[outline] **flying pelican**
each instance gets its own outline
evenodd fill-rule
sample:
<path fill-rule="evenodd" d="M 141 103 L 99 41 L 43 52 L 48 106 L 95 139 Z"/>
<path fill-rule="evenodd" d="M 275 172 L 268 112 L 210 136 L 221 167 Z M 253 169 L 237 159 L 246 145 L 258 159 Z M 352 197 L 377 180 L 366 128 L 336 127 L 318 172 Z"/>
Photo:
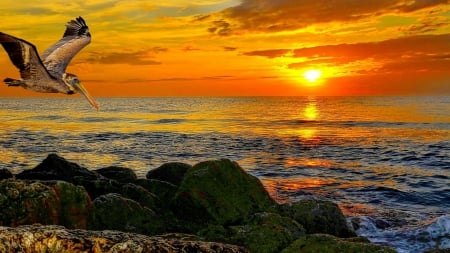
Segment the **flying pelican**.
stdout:
<path fill-rule="evenodd" d="M 4 82 L 9 86 L 18 86 L 38 92 L 49 93 L 56 93 L 73 94 L 77 91 L 86 97 L 90 104 L 97 109 L 100 108 L 80 82 L 77 76 L 73 74 L 65 72 L 68 65 L 72 58 L 91 41 L 91 36 L 89 32 L 88 27 L 82 17 L 79 17 L 74 20 L 69 21 L 66 25 L 66 29 L 61 39 L 49 48 L 39 57 L 36 47 L 31 43 L 19 38 L 0 32 L 0 42 L 8 54 L 11 61 L 20 71 L 20 80 L 5 77 Z"/>

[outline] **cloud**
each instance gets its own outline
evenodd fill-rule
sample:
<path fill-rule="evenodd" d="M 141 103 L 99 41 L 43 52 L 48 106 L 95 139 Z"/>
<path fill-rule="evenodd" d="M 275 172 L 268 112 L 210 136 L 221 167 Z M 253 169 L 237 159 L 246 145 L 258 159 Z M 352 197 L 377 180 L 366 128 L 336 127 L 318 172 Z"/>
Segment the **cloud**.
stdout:
<path fill-rule="evenodd" d="M 327 0 L 243 0 L 240 4 L 234 7 L 227 8 L 217 15 L 222 18 L 217 18 L 211 24 L 208 30 L 212 33 L 225 36 L 237 33 L 248 32 L 273 32 L 300 29 L 315 24 L 333 22 L 348 22 L 390 13 L 408 13 L 443 4 L 448 4 L 450 0 L 417 0 L 413 1 L 397 0 L 382 0 L 372 1 L 350 0 L 331 1 Z"/>
<path fill-rule="evenodd" d="M 306 68 L 310 66 L 341 66 L 368 61 L 378 63 L 369 68 L 356 70 L 360 74 L 388 72 L 417 71 L 448 71 L 450 68 L 450 34 L 445 34 L 441 35 L 421 35 L 411 36 L 377 42 L 373 42 L 349 44 L 327 45 L 294 49 L 282 49 L 251 51 L 243 54 L 249 56 L 262 56 L 267 58 L 286 57 L 305 59 L 300 62 L 291 63 L 287 67 L 291 69 L 297 69 Z"/>
<path fill-rule="evenodd" d="M 235 47 L 225 46 L 222 48 L 226 51 L 234 51 L 238 48 Z"/>
<path fill-rule="evenodd" d="M 149 52 L 155 52 L 151 50 L 156 50 L 156 52 L 167 51 L 167 49 L 159 48 L 153 48 L 149 50 L 138 51 L 134 52 L 125 52 L 103 53 L 102 54 L 96 53 L 91 53 L 91 57 L 87 60 L 94 63 L 111 64 L 119 64 L 140 65 L 158 65 L 162 63 L 148 58 L 152 58 L 152 56 L 149 56 Z"/>

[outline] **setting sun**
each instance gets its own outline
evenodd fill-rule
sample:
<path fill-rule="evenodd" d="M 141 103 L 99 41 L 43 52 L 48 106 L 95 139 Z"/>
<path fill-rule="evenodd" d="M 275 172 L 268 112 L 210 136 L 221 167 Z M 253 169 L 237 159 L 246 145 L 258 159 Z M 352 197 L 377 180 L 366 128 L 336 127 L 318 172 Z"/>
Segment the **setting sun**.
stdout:
<path fill-rule="evenodd" d="M 322 74 L 320 70 L 316 70 L 315 69 L 311 70 L 305 71 L 303 75 L 305 79 L 312 83 L 317 81 L 321 76 L 321 74 Z"/>

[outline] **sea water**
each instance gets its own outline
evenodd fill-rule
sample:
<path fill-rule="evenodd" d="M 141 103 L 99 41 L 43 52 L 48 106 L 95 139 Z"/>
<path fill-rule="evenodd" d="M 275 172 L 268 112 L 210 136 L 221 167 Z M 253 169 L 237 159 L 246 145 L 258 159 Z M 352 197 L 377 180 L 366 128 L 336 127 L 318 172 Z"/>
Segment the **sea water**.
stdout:
<path fill-rule="evenodd" d="M 89 169 L 96 169 L 112 165 L 128 167 L 134 170 L 139 177 L 144 177 L 147 171 L 167 162 L 179 161 L 191 164 L 210 159 L 228 158 L 236 161 L 246 170 L 260 179 L 275 200 L 287 202 L 308 198 L 326 199 L 338 203 L 359 235 L 367 236 L 373 242 L 388 245 L 402 252 L 421 252 L 430 247 L 450 248 L 450 96 L 410 97 L 220 97 L 156 98 L 97 98 L 101 110 L 96 111 L 81 97 L 53 98 L 0 98 L 0 166 L 16 173 L 34 167 L 50 153 L 56 153 Z"/>

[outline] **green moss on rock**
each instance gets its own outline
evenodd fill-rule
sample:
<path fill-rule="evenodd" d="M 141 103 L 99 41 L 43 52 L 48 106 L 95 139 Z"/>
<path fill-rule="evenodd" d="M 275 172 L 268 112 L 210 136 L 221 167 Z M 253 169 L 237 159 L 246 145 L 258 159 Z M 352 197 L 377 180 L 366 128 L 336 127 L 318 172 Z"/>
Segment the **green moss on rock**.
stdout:
<path fill-rule="evenodd" d="M 188 170 L 177 192 L 171 209 L 181 218 L 192 222 L 202 226 L 208 223 L 221 224 L 236 224 L 242 222 L 244 219 L 257 212 L 266 211 L 276 204 L 271 198 L 257 178 L 244 171 L 237 163 L 226 159 L 203 162 L 195 165 L 192 169 Z"/>
<path fill-rule="evenodd" d="M 168 182 L 175 185 L 179 185 L 183 179 L 185 174 L 188 170 L 192 168 L 192 166 L 188 164 L 184 163 L 176 162 L 172 162 L 170 163 L 166 163 L 155 169 L 151 170 L 146 174 L 146 178 L 149 179 L 154 179 Z"/>
<path fill-rule="evenodd" d="M 284 253 L 328 253 L 396 253 L 396 251 L 390 248 L 384 246 L 378 245 L 362 242 L 354 241 L 346 239 L 338 238 L 331 235 L 319 234 L 313 234 L 302 237 L 294 242 L 280 253 Z"/>
<path fill-rule="evenodd" d="M 94 207 L 93 214 L 89 224 L 89 229 L 96 230 L 100 230 L 109 229 L 146 234 L 147 235 L 155 235 L 164 232 L 164 226 L 159 218 L 154 211 L 146 207 L 144 207 L 137 202 L 133 200 L 122 197 L 120 194 L 114 193 L 108 193 L 110 194 L 103 195 L 97 198 L 93 201 Z"/>
<path fill-rule="evenodd" d="M 14 226 L 37 223 L 44 224 L 58 224 L 63 225 L 69 228 L 86 228 L 88 218 L 91 211 L 91 202 L 89 197 L 84 189 L 62 181 L 49 181 L 41 182 L 14 180 L 2 180 L 0 183 L 0 225 L 7 226 Z"/>
<path fill-rule="evenodd" d="M 330 201 L 312 200 L 301 200 L 301 201 L 280 206 L 281 212 L 284 215 L 292 218 L 301 224 L 306 230 L 306 232 L 310 234 L 315 233 L 324 233 L 334 235 L 340 237 L 352 237 L 356 236 L 355 232 L 348 227 L 345 217 L 342 212 L 336 204 Z"/>

